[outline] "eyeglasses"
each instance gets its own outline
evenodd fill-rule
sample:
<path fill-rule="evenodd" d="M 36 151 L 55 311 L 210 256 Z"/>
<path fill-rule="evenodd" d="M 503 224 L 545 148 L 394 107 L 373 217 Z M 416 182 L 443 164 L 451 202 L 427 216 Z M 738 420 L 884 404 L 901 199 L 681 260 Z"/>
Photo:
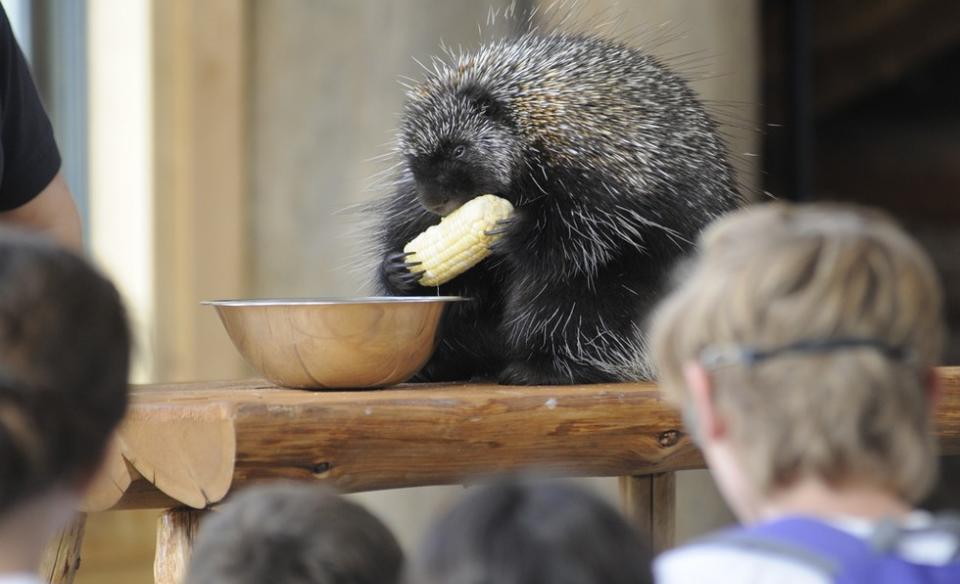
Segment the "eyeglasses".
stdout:
<path fill-rule="evenodd" d="M 720 346 L 707 346 L 700 353 L 700 364 L 708 369 L 732 365 L 752 366 L 770 359 L 790 354 L 826 353 L 839 350 L 865 348 L 875 350 L 888 359 L 910 363 L 914 361 L 913 353 L 904 347 L 898 347 L 877 339 L 852 337 L 843 337 L 830 339 L 813 339 L 803 340 L 768 349 L 742 345 Z"/>

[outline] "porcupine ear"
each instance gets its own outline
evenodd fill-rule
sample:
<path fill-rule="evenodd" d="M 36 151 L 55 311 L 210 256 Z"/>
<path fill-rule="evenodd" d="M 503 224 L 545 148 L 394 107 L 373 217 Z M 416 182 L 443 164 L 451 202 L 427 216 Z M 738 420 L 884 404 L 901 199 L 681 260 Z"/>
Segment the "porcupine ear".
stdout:
<path fill-rule="evenodd" d="M 503 104 L 495 98 L 489 92 L 475 85 L 464 88 L 463 93 L 478 109 L 484 115 L 488 118 L 494 120 L 509 123 L 510 121 L 507 111 Z"/>

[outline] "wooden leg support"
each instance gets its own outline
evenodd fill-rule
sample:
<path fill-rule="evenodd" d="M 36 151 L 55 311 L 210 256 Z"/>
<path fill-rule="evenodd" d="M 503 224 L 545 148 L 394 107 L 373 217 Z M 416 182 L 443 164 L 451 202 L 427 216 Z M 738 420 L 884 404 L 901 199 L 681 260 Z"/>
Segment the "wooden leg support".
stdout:
<path fill-rule="evenodd" d="M 669 472 L 642 476 L 629 476 L 620 478 L 620 489 L 623 511 L 650 539 L 654 552 L 658 553 L 672 547 L 675 540 L 676 489 L 674 472 Z"/>
<path fill-rule="evenodd" d="M 190 508 L 178 508 L 165 511 L 158 520 L 157 543 L 154 565 L 154 578 L 155 584 L 181 584 L 185 576 L 193 540 L 196 534 L 203 511 Z"/>
<path fill-rule="evenodd" d="M 41 560 L 40 575 L 43 580 L 52 584 L 72 584 L 80 564 L 80 557 L 86 518 L 86 514 L 78 514 L 61 532 L 50 541 Z"/>

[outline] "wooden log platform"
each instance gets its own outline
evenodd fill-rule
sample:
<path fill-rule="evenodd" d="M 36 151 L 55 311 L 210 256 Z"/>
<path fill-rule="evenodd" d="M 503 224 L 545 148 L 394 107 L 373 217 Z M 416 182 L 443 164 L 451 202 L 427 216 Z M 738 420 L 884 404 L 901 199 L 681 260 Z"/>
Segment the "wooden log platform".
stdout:
<path fill-rule="evenodd" d="M 108 452 L 106 464 L 85 502 L 85 511 L 140 508 L 168 508 L 159 525 L 155 577 L 158 584 L 180 583 L 200 514 L 235 489 L 259 480 L 284 478 L 323 481 L 347 492 L 443 484 L 463 484 L 499 472 L 531 469 L 554 476 L 620 476 L 624 512 L 648 534 L 655 549 L 662 550 L 673 544 L 675 506 L 674 471 L 703 467 L 702 457 L 681 428 L 680 418 L 652 384 L 604 384 L 580 386 L 529 387 L 465 384 L 408 385 L 373 391 L 314 392 L 277 388 L 261 380 L 142 386 L 134 388 L 129 412 Z M 937 412 L 937 432 L 943 454 L 960 454 L 960 368 L 943 368 L 944 390 Z M 83 523 L 79 530 L 67 531 L 51 544 L 49 582 L 70 582 L 79 560 L 69 550 L 79 549 Z"/>
<path fill-rule="evenodd" d="M 633 384 L 524 388 L 489 385 L 420 385 L 373 391 L 311 392 L 278 388 L 261 381 L 142 386 L 134 389 L 130 411 L 118 434 L 107 474 L 87 498 L 87 511 L 134 508 L 205 507 L 222 499 L 229 490 L 262 478 L 319 479 L 348 492 L 428 485 L 463 483 L 495 472 L 527 468 L 565 476 L 611 476 L 645 474 L 702 466 L 699 454 L 682 432 L 679 418 L 651 384 Z"/>
<path fill-rule="evenodd" d="M 531 468 L 548 474 L 567 476 L 638 476 L 702 467 L 702 458 L 682 429 L 678 414 L 666 403 L 654 385 L 641 383 L 548 387 L 511 387 L 491 385 L 410 385 L 376 391 L 314 392 L 276 388 L 260 380 L 143 386 L 134 389 L 129 413 L 120 430 L 105 473 L 88 496 L 86 510 L 190 507 L 201 509 L 219 501 L 231 490 L 257 480 L 277 478 L 321 480 L 348 492 L 442 484 L 460 484 L 497 472 Z M 944 368 L 945 390 L 938 412 L 938 433 L 944 454 L 960 454 L 960 368 Z"/>

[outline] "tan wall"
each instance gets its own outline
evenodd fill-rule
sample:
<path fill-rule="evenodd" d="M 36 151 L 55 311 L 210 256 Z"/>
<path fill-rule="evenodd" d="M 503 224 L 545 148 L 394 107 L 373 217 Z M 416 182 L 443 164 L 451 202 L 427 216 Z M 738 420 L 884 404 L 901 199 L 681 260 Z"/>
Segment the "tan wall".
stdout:
<path fill-rule="evenodd" d="M 155 200 L 154 206 L 157 349 L 154 353 L 156 382 L 235 378 L 249 372 L 227 338 L 212 308 L 199 305 L 202 300 L 248 295 L 249 231 L 247 220 L 247 115 L 249 47 L 247 3 L 234 0 L 153 0 L 153 31 Z"/>
<path fill-rule="evenodd" d="M 253 39 L 251 85 L 251 136 L 253 288 L 259 296 L 355 295 L 362 292 L 367 275 L 353 264 L 360 251 L 360 237 L 354 215 L 335 215 L 347 207 L 370 197 L 369 180 L 383 165 L 368 160 L 386 151 L 404 95 L 397 76 L 418 76 L 419 67 L 411 57 L 426 58 L 438 52 L 440 38 L 451 44 L 475 44 L 478 37 L 477 23 L 484 21 L 489 3 L 470 0 L 433 1 L 429 0 L 340 0 L 326 3 L 309 0 L 283 0 L 253 3 Z"/>

